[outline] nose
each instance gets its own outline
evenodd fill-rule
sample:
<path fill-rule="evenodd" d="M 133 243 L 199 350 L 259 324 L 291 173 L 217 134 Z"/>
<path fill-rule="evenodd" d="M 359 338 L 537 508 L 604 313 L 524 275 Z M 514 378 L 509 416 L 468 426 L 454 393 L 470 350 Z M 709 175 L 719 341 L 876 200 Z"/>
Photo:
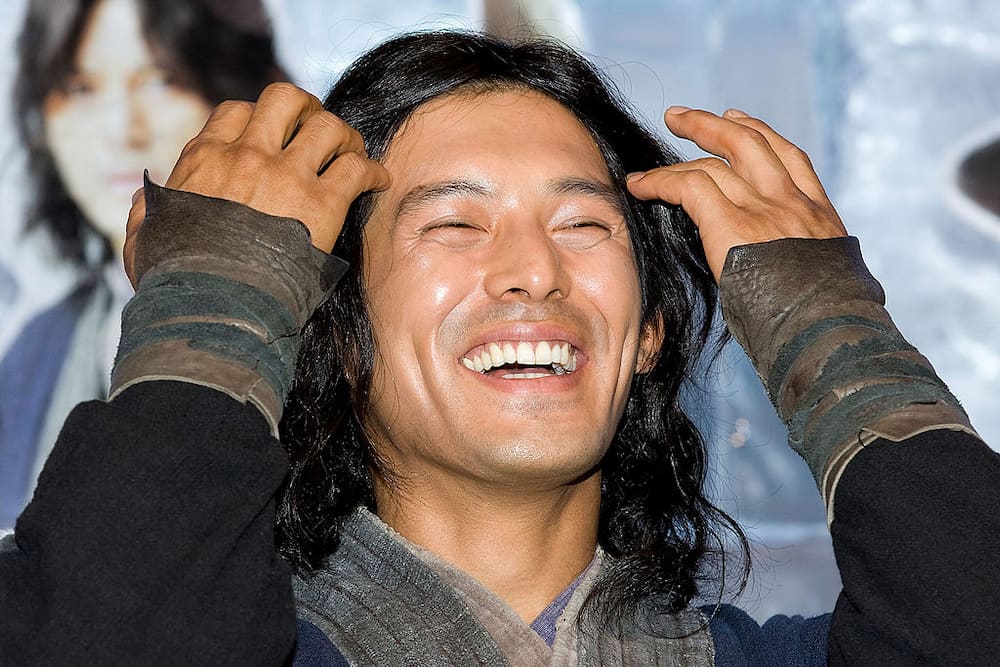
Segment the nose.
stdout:
<path fill-rule="evenodd" d="M 144 102 L 136 92 L 130 92 L 127 98 L 127 124 L 124 130 L 125 143 L 129 148 L 136 149 L 144 148 L 150 140 L 149 116 Z"/>
<path fill-rule="evenodd" d="M 512 225 L 500 234 L 490 249 L 485 286 L 488 293 L 495 298 L 507 300 L 543 301 L 564 298 L 569 294 L 570 280 L 558 249 L 541 224 L 526 224 Z"/>
<path fill-rule="evenodd" d="M 140 149 L 146 146 L 150 138 L 147 110 L 139 95 L 123 85 L 122 88 L 107 92 L 102 100 L 100 122 L 104 133 L 111 145 L 133 149 Z"/>

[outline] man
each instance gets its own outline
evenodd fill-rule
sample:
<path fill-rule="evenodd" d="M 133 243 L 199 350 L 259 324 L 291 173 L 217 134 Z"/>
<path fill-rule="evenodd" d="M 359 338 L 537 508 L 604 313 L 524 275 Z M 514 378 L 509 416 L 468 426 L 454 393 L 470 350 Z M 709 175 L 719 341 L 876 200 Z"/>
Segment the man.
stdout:
<path fill-rule="evenodd" d="M 998 463 L 927 362 L 902 340 L 805 156 L 760 121 L 733 110 L 721 116 L 674 106 L 666 115 L 670 130 L 725 158 L 681 163 L 635 123 L 581 58 L 553 45 L 514 46 L 480 37 L 445 33 L 399 38 L 362 57 L 332 90 L 325 105 L 288 85 L 272 87 L 254 104 L 224 103 L 184 151 L 164 189 L 149 183 L 130 213 L 125 265 L 138 289 L 126 312 L 110 403 L 82 405 L 68 421 L 36 495 L 3 553 L 3 649 L 24 663 L 58 661 L 301 664 L 750 664 L 946 660 L 973 662 L 992 650 L 987 614 L 998 593 L 982 572 L 995 537 Z M 716 279 L 728 324 L 747 348 L 827 499 L 846 585 L 833 618 L 775 620 L 762 628 L 731 606 L 693 606 L 719 520 L 701 490 L 704 450 L 677 397 L 711 327 Z M 273 439 L 280 431 L 290 467 Z"/>

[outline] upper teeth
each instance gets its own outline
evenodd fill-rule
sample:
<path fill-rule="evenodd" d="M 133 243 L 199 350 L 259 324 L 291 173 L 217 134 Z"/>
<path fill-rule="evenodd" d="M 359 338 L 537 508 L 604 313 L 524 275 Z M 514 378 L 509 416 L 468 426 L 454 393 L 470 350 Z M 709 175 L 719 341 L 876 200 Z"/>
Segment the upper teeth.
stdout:
<path fill-rule="evenodd" d="M 503 342 L 494 342 L 475 348 L 462 358 L 463 364 L 471 370 L 483 373 L 506 364 L 535 365 L 551 365 L 557 374 L 571 373 L 576 367 L 576 352 L 568 342 L 555 342 L 543 341 L 535 343 L 524 341 L 505 341 Z"/>

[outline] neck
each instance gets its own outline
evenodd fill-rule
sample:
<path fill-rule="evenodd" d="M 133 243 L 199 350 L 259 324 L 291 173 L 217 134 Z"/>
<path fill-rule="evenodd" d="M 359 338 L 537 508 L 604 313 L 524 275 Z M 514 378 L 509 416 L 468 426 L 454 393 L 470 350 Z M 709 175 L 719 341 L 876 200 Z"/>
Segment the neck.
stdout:
<path fill-rule="evenodd" d="M 408 540 L 425 548 L 469 574 L 507 603 L 526 623 L 530 623 L 592 560 L 596 546 L 601 483 L 599 470 L 580 480 L 551 490 L 526 492 L 522 489 L 486 489 L 464 485 L 448 488 L 423 483 L 419 488 L 389 488 L 381 480 L 375 485 L 379 517 Z"/>

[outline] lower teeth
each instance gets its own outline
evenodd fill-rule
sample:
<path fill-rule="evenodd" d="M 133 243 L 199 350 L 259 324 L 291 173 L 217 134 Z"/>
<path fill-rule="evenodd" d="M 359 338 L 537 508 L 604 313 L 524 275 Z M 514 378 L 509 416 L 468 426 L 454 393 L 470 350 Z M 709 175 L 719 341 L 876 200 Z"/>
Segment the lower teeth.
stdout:
<path fill-rule="evenodd" d="M 509 374 L 502 376 L 506 379 L 514 378 L 515 379 L 545 377 L 552 374 L 557 375 L 564 375 L 570 373 L 571 371 L 560 365 L 553 365 L 551 368 L 553 373 L 517 373 Z M 499 370 L 497 369 L 485 369 L 479 372 L 484 375 L 488 374 L 492 370 Z"/>

